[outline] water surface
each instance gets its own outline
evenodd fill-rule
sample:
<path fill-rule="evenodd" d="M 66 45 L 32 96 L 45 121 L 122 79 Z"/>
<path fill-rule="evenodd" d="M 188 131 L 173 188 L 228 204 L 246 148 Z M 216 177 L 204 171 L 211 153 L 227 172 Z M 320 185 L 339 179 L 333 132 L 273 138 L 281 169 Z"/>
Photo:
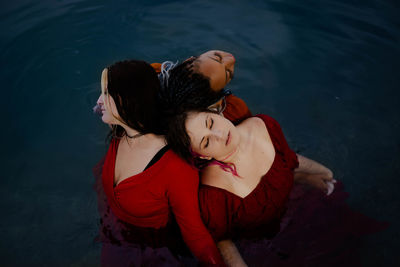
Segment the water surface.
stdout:
<path fill-rule="evenodd" d="M 2 105 L 1 158 L 3 169 L 0 181 L 0 203 L 2 212 L 0 249 L 3 263 L 7 266 L 95 266 L 99 264 L 100 246 L 94 241 L 98 228 L 98 217 L 91 169 L 106 151 L 105 136 L 108 129 L 90 112 L 99 94 L 101 70 L 114 61 L 129 58 L 137 58 L 152 62 L 183 59 L 210 49 L 222 49 L 232 52 L 237 60 L 235 78 L 229 87 L 247 102 L 253 112 L 269 114 L 280 122 L 291 146 L 296 150 L 329 166 L 350 194 L 349 204 L 355 209 L 377 219 L 390 222 L 391 228 L 364 239 L 361 249 L 366 266 L 394 266 L 399 259 L 395 242 L 399 235 L 400 121 L 400 74 L 400 7 L 396 1 L 315 1 L 208 1 L 93 1 L 87 0 L 65 1 L 49 1 L 17 0 L 0 3 L 0 48 Z"/>

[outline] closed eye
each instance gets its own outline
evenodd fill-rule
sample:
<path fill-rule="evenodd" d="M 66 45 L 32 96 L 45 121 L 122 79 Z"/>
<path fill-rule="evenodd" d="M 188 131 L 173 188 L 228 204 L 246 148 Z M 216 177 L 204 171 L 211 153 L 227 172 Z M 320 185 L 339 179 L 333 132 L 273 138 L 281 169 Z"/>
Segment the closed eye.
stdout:
<path fill-rule="evenodd" d="M 213 54 L 216 56 L 217 56 L 219 61 L 221 62 L 222 60 L 222 56 L 218 53 L 217 52 Z"/>
<path fill-rule="evenodd" d="M 232 79 L 233 79 L 233 74 L 231 70 L 227 69 L 227 71 L 229 74 L 229 78 Z"/>
<path fill-rule="evenodd" d="M 206 143 L 204 147 L 205 148 L 207 148 L 209 144 L 209 138 L 206 139 Z"/>

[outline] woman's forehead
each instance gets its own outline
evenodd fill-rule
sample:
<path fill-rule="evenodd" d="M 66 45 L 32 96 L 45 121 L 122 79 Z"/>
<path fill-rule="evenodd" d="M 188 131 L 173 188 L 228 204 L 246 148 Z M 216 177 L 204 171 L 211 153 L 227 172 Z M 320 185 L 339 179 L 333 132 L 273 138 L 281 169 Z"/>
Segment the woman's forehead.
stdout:
<path fill-rule="evenodd" d="M 189 112 L 187 116 L 186 124 L 186 128 L 193 128 L 191 127 L 199 125 L 199 123 L 201 123 L 203 116 L 204 118 L 206 113 L 202 112 Z"/>

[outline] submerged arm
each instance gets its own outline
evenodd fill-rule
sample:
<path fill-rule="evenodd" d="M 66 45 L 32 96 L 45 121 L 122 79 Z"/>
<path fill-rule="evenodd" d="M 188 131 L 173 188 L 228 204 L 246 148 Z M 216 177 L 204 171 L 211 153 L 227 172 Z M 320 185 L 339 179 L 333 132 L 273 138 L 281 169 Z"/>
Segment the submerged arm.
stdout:
<path fill-rule="evenodd" d="M 238 267 L 246 267 L 247 265 L 244 261 L 239 252 L 237 249 L 236 245 L 231 241 L 233 240 L 223 240 L 219 242 L 218 241 L 217 245 L 224 260 L 227 266 Z"/>
<path fill-rule="evenodd" d="M 315 161 L 298 154 L 297 155 L 299 164 L 298 168 L 294 169 L 294 182 L 299 183 L 308 184 L 324 191 L 329 195 L 333 191 L 334 187 L 334 183 L 337 181 L 333 179 L 333 174 L 331 170 L 323 165 Z"/>
<path fill-rule="evenodd" d="M 312 174 L 324 174 L 332 178 L 334 176 L 333 175 L 332 171 L 323 165 L 313 160 L 303 156 L 297 153 L 297 157 L 299 162 L 299 166 L 293 171 L 296 173 L 300 172 Z"/>
<path fill-rule="evenodd" d="M 210 234 L 204 225 L 201 219 L 198 203 L 198 172 L 187 164 L 182 162 L 180 162 L 169 170 L 170 175 L 169 179 L 170 185 L 168 193 L 169 203 L 171 207 L 181 231 L 184 241 L 192 252 L 201 263 L 210 266 L 214 265 L 219 266 L 224 266 L 224 262 L 215 243 Z"/>

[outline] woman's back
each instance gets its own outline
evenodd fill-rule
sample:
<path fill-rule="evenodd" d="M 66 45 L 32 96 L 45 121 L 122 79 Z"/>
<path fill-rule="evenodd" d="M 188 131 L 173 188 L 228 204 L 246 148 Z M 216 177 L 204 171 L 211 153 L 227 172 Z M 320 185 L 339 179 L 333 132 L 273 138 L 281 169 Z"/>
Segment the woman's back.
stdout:
<path fill-rule="evenodd" d="M 136 138 L 123 138 L 120 140 L 117 152 L 115 166 L 115 171 L 114 184 L 117 185 L 118 184 L 127 178 L 140 173 L 147 167 L 154 157 L 162 148 L 166 146 L 164 137 L 152 134 L 148 134 L 144 136 L 139 136 Z"/>

